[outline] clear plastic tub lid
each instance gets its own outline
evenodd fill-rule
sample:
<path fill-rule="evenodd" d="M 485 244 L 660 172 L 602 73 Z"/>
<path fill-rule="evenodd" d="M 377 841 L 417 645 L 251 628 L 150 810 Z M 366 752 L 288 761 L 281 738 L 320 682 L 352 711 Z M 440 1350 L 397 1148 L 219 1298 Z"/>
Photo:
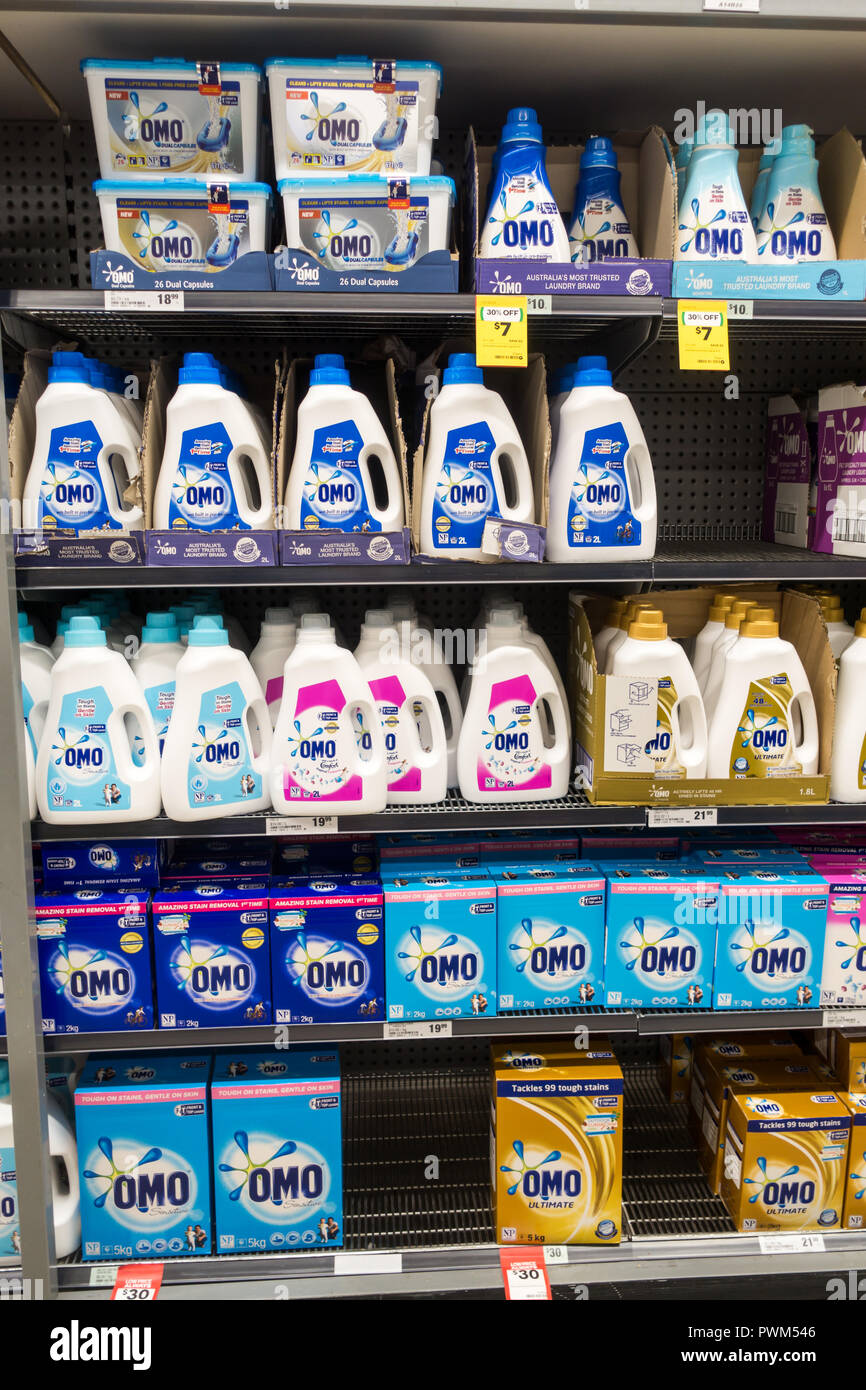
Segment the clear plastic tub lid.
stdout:
<path fill-rule="evenodd" d="M 425 193 L 437 191 L 447 191 L 451 206 L 456 202 L 456 188 L 453 180 L 446 176 L 386 174 L 378 175 L 349 173 L 328 178 L 285 178 L 278 181 L 277 186 L 280 195 L 293 192 L 300 194 L 307 193 L 311 196 L 323 197 L 329 194 L 363 193 L 368 192 L 374 196 L 382 192 L 393 182 L 404 182 L 408 184 L 410 193 Z"/>
<path fill-rule="evenodd" d="M 170 68 L 178 73 L 192 75 L 198 75 L 199 62 L 178 57 L 162 57 L 148 60 L 135 60 L 92 58 L 83 59 L 80 63 L 80 72 L 85 73 L 90 70 L 119 68 L 129 72 L 148 73 L 160 68 Z M 262 70 L 260 66 L 251 63 L 225 62 L 215 60 L 221 72 L 241 72 L 252 73 L 261 78 Z"/>
<path fill-rule="evenodd" d="M 221 185 L 218 177 L 211 180 L 175 178 L 166 178 L 145 183 L 129 179 L 119 180 L 98 179 L 92 185 L 95 195 L 110 194 L 134 196 L 140 199 L 174 193 L 190 193 L 206 195 L 212 187 Z M 270 185 L 258 182 L 222 184 L 227 190 L 229 202 L 239 195 L 262 195 L 271 200 L 272 192 Z"/>
<path fill-rule="evenodd" d="M 270 74 L 271 69 L 286 68 L 307 68 L 344 67 L 348 69 L 371 68 L 376 60 L 364 55 L 339 55 L 331 58 L 289 58 L 271 57 L 264 61 L 264 71 L 266 76 Z M 403 59 L 393 59 L 394 64 L 398 71 L 412 68 L 433 71 L 437 74 L 437 95 L 441 94 L 442 86 L 442 68 L 440 64 L 430 61 L 422 61 Z"/>

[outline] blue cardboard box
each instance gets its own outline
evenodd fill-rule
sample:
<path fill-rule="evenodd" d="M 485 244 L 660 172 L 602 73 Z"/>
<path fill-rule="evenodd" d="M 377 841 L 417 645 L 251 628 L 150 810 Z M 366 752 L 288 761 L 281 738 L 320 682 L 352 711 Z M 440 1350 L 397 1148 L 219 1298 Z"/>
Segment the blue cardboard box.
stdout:
<path fill-rule="evenodd" d="M 383 877 L 385 912 L 386 987 L 387 1017 L 393 1021 L 492 1015 L 497 1014 L 496 948 L 496 885 L 488 875 L 432 873 L 424 877 Z"/>
<path fill-rule="evenodd" d="M 199 858 L 181 858 L 173 860 L 164 868 L 162 876 L 165 885 L 182 881 L 204 881 L 212 879 L 269 878 L 271 870 L 270 856 L 257 853 L 235 858 L 222 855 L 212 855 Z"/>
<path fill-rule="evenodd" d="M 82 1254 L 84 1259 L 132 1260 L 136 1258 L 211 1254 L 212 1241 L 211 1200 L 211 1165 L 207 1100 L 211 1057 L 157 1053 L 143 1056 L 125 1055 L 115 1058 L 91 1057 L 84 1068 L 74 1095 L 81 1194 Z"/>
<path fill-rule="evenodd" d="M 216 1057 L 211 1089 L 214 1201 L 217 1252 L 280 1251 L 293 1248 L 335 1246 L 343 1244 L 341 1097 L 340 1063 L 336 1049 L 293 1048 L 282 1053 L 236 1052 Z"/>
<path fill-rule="evenodd" d="M 552 864 L 506 870 L 496 874 L 498 939 L 498 990 L 500 1010 L 526 1011 L 541 1008 L 558 1008 L 600 1003 L 604 996 L 604 963 L 606 880 L 598 866 L 582 862 L 575 867 Z"/>
<path fill-rule="evenodd" d="M 377 852 L 374 840 L 363 838 L 353 839 L 325 836 L 306 841 L 301 840 L 277 844 L 273 860 L 273 873 L 275 877 L 324 873 L 337 874 L 366 874 L 375 873 L 377 864 Z"/>
<path fill-rule="evenodd" d="M 123 840 L 114 842 L 58 841 L 44 844 L 42 851 L 43 882 L 46 889 L 85 887 L 102 887 L 115 892 L 119 884 L 153 889 L 159 885 L 160 845 L 156 840 Z"/>
<path fill-rule="evenodd" d="M 713 995 L 713 966 L 719 894 L 718 874 L 702 872 L 699 866 L 630 863 L 624 867 L 606 869 L 608 881 L 605 974 L 605 1002 L 608 1007 L 712 1008 Z"/>
<path fill-rule="evenodd" d="M 290 878 L 272 882 L 270 896 L 271 961 L 274 1014 L 276 1023 L 299 1023 L 380 1020 L 384 1017 L 384 915 L 382 886 L 379 878 L 334 877 Z"/>
<path fill-rule="evenodd" d="M 163 887 L 153 898 L 154 969 L 156 985 L 158 1024 L 159 1028 L 188 1028 L 271 1023 L 272 1015 L 268 922 L 268 882 L 264 880 L 216 880 L 208 882 L 182 882 Z"/>
<path fill-rule="evenodd" d="M 810 867 L 760 866 L 744 871 L 729 871 L 721 873 L 715 971 L 715 1008 L 722 1010 L 730 1009 L 815 1008 L 819 1007 L 829 892 L 828 883 Z"/>
<path fill-rule="evenodd" d="M 65 892 L 49 892 L 37 895 L 34 902 L 42 1005 L 42 1026 L 45 1033 L 92 1033 L 150 1029 L 154 1027 L 153 988 L 148 892 L 135 890 L 124 894 L 84 888 Z"/>
<path fill-rule="evenodd" d="M 0 951 L 0 1037 L 6 1035 L 5 1008 L 5 994 L 2 959 L 2 951 Z"/>

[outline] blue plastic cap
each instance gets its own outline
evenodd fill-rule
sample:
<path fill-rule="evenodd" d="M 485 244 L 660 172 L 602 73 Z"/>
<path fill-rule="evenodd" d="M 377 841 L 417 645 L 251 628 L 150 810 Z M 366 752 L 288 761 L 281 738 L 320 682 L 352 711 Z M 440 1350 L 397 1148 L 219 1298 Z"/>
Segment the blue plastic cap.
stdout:
<path fill-rule="evenodd" d="M 733 133 L 726 112 L 719 110 L 711 110 L 704 116 L 699 124 L 695 141 L 696 146 L 716 145 L 720 146 L 733 145 Z"/>
<path fill-rule="evenodd" d="M 586 355 L 578 358 L 576 366 L 577 371 L 595 370 L 608 371 L 608 362 L 606 357 L 601 355 Z"/>
<path fill-rule="evenodd" d="M 146 623 L 142 630 L 141 639 L 142 643 L 177 643 L 180 639 L 180 630 L 173 620 L 170 624 L 161 624 L 157 626 L 152 626 Z M 167 615 L 158 614 L 153 617 L 163 617 Z"/>
<path fill-rule="evenodd" d="M 587 140 L 585 148 L 580 160 L 580 170 L 598 167 L 618 168 L 617 159 L 612 143 L 607 137 L 592 136 Z"/>
<path fill-rule="evenodd" d="M 33 626 L 29 620 L 27 614 L 23 612 L 18 612 L 18 634 L 20 642 L 33 642 L 35 639 Z"/>
<path fill-rule="evenodd" d="M 184 353 L 183 362 L 178 375 L 179 385 L 188 384 L 209 384 L 222 385 L 221 379 L 222 369 L 219 363 L 210 353 L 200 352 Z"/>
<path fill-rule="evenodd" d="M 150 612 L 146 614 L 145 625 L 151 628 L 168 628 L 177 626 L 176 615 L 172 612 Z"/>
<path fill-rule="evenodd" d="M 52 364 L 48 372 L 48 384 L 58 382 L 74 382 L 89 385 L 91 380 L 90 365 L 84 355 L 78 352 L 69 352 L 61 351 L 52 354 Z"/>
<path fill-rule="evenodd" d="M 804 155 L 814 158 L 815 146 L 812 128 L 804 124 L 797 124 L 782 128 L 781 147 L 779 152 L 781 156 Z"/>
<path fill-rule="evenodd" d="M 350 385 L 350 375 L 345 366 L 345 359 L 340 354 L 319 354 L 314 359 L 314 366 L 310 376 L 310 385 Z"/>
<path fill-rule="evenodd" d="M 598 386 L 612 386 L 612 375 L 608 369 L 606 359 L 602 357 L 587 357 L 579 359 L 578 370 L 575 374 L 573 385 L 577 387 Z M 602 365 L 583 365 L 586 364 L 598 364 Z"/>
<path fill-rule="evenodd" d="M 456 384 L 483 384 L 483 370 L 477 366 L 475 354 L 465 353 L 456 353 L 449 356 L 448 364 L 443 373 L 443 385 Z"/>
<path fill-rule="evenodd" d="M 201 616 L 196 619 L 195 624 L 189 631 L 189 646 L 214 647 L 228 645 L 228 634 L 218 624 L 217 620 L 211 617 Z"/>
<path fill-rule="evenodd" d="M 518 142 L 543 144 L 542 127 L 538 121 L 536 111 L 530 108 L 514 108 L 508 111 L 506 122 L 503 127 L 500 142 L 500 146 L 510 143 Z"/>
<path fill-rule="evenodd" d="M 99 620 L 95 617 L 76 615 L 70 619 L 68 628 L 65 634 L 64 644 L 66 648 L 106 647 L 106 634 L 100 626 Z"/>

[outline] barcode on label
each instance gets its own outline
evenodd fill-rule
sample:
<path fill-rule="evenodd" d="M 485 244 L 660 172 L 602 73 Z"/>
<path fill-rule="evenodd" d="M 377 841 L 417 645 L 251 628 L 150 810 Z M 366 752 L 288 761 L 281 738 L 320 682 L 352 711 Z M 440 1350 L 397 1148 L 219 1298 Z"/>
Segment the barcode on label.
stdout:
<path fill-rule="evenodd" d="M 833 517 L 833 540 L 842 542 L 866 544 L 866 516 L 860 516 L 846 512 L 842 512 L 837 509 Z"/>
<path fill-rule="evenodd" d="M 788 534 L 792 534 L 796 531 L 797 513 L 785 510 L 777 510 L 775 517 L 775 529 L 777 533 Z"/>

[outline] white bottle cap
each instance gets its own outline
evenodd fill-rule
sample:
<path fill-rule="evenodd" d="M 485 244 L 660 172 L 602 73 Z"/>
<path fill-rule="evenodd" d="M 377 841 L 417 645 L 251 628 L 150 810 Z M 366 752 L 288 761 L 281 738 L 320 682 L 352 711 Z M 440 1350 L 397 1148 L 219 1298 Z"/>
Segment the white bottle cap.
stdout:
<path fill-rule="evenodd" d="M 365 613 L 364 626 L 368 628 L 381 629 L 385 629 L 393 627 L 394 623 L 394 616 L 390 609 L 381 609 L 379 610 L 369 610 Z"/>
<path fill-rule="evenodd" d="M 295 622 L 295 617 L 291 608 L 287 607 L 274 607 L 266 609 L 264 617 L 264 622 L 270 625 L 288 626 Z"/>
<path fill-rule="evenodd" d="M 304 613 L 301 619 L 301 631 L 304 633 L 327 632 L 331 632 L 331 624 L 330 617 L 324 613 Z"/>

